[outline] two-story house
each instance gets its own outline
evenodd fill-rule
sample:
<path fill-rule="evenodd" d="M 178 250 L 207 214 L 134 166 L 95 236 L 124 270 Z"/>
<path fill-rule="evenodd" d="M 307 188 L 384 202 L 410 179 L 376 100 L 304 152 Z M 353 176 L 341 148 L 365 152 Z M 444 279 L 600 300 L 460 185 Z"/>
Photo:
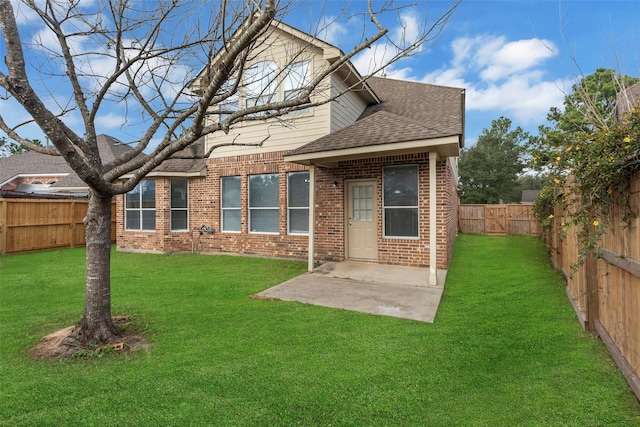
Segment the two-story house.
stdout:
<path fill-rule="evenodd" d="M 189 149 L 203 153 L 214 145 L 218 146 L 206 160 L 171 159 L 147 176 L 133 191 L 117 200 L 117 249 L 168 253 L 190 251 L 308 259 L 310 270 L 316 262 L 349 260 L 412 266 L 429 266 L 434 285 L 436 268 L 447 268 L 457 230 L 457 157 L 464 141 L 464 89 L 373 77 L 358 85 L 361 76 L 348 64 L 328 77 L 326 82 L 312 94 L 312 100 L 327 99 L 339 93 L 346 92 L 333 101 L 294 112 L 283 118 L 251 121 L 232 127 L 229 133 L 215 133 Z M 265 48 L 253 57 L 244 76 L 277 75 L 276 84 L 264 85 L 259 78 L 247 83 L 240 95 L 214 107 L 226 112 L 270 99 L 286 99 L 342 53 L 335 47 L 282 23 L 275 23 Z M 253 145 L 237 146 L 234 142 Z"/>

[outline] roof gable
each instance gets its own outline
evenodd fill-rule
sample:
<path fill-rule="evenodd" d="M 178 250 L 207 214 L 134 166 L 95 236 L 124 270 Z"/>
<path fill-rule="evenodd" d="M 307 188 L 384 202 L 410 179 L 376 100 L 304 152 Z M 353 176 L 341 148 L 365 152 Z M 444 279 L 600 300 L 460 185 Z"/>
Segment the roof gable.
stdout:
<path fill-rule="evenodd" d="M 344 52 L 339 48 L 316 37 L 293 27 L 280 21 L 273 20 L 268 28 L 262 36 L 270 41 L 265 42 L 265 47 L 247 66 L 254 62 L 258 62 L 267 59 L 260 53 L 268 53 L 274 46 L 276 41 L 280 41 L 289 44 L 294 41 L 298 48 L 293 50 L 289 45 L 287 49 L 291 61 L 296 58 L 301 50 L 308 50 L 317 52 L 322 54 L 322 58 L 332 64 L 344 56 Z M 350 86 L 362 82 L 357 93 L 368 102 L 377 102 L 378 100 L 375 94 L 357 71 L 351 63 L 348 61 L 335 72 Z M 205 66 L 198 73 L 194 79 L 191 88 L 197 93 L 200 87 L 207 83 L 203 79 L 209 66 Z M 212 60 L 212 64 L 217 64 L 220 62 L 222 53 L 218 52 Z M 237 37 L 248 21 L 235 31 L 231 38 Z"/>

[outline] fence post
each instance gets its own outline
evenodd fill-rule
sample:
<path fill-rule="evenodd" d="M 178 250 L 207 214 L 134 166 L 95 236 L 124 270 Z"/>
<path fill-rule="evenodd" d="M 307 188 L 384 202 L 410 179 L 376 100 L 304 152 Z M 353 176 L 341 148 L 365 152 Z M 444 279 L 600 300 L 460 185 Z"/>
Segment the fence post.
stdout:
<path fill-rule="evenodd" d="M 70 247 L 73 248 L 75 247 L 75 230 L 76 226 L 75 215 L 75 201 L 71 201 L 70 212 L 70 234 L 71 232 L 70 241 Z"/>
<path fill-rule="evenodd" d="M 4 256 L 7 252 L 7 203 L 6 199 L 0 199 L 0 253 Z"/>
<path fill-rule="evenodd" d="M 597 260 L 594 251 L 589 251 L 585 259 L 586 300 L 586 318 L 585 327 L 589 332 L 596 333 L 596 323 L 599 319 L 599 290 L 598 281 Z"/>

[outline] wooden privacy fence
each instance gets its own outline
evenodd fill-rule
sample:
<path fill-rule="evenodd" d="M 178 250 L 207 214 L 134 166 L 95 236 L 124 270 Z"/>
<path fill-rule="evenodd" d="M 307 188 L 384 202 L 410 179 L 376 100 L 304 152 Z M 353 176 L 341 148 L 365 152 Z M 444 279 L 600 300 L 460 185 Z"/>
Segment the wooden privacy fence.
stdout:
<path fill-rule="evenodd" d="M 83 221 L 87 211 L 88 202 L 84 200 L 58 199 L 53 200 L 41 199 L 20 199 L 0 198 L 0 254 L 66 247 L 85 246 L 85 229 Z M 115 241 L 115 203 L 112 207 L 112 241 Z"/>
<path fill-rule="evenodd" d="M 487 205 L 483 204 L 459 205 L 459 230 L 464 233 L 496 235 L 509 235 L 514 234 L 540 236 L 540 225 L 538 220 L 533 216 L 533 205 L 512 204 Z"/>
<path fill-rule="evenodd" d="M 550 251 L 553 265 L 564 274 L 567 280 L 567 294 L 584 328 L 597 334 L 601 337 L 636 395 L 640 399 L 640 221 L 637 216 L 627 224 L 622 222 L 620 211 L 615 206 L 609 222 L 610 226 L 600 242 L 600 249 L 586 257 L 584 263 L 576 267 L 579 256 L 579 244 L 576 227 L 568 227 L 564 225 L 568 220 L 562 210 L 556 207 L 550 230 L 544 233 L 544 239 Z M 630 205 L 634 212 L 640 215 L 640 176 L 636 176 L 632 184 Z"/>

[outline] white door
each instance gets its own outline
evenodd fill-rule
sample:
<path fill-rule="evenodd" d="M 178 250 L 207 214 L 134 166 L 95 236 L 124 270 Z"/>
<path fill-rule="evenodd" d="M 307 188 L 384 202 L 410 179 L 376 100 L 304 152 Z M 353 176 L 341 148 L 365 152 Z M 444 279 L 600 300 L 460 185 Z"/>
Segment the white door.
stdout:
<path fill-rule="evenodd" d="M 353 182 L 347 182 L 347 210 L 346 214 L 347 238 L 347 259 L 377 261 L 377 230 L 376 181 L 355 181 Z"/>

